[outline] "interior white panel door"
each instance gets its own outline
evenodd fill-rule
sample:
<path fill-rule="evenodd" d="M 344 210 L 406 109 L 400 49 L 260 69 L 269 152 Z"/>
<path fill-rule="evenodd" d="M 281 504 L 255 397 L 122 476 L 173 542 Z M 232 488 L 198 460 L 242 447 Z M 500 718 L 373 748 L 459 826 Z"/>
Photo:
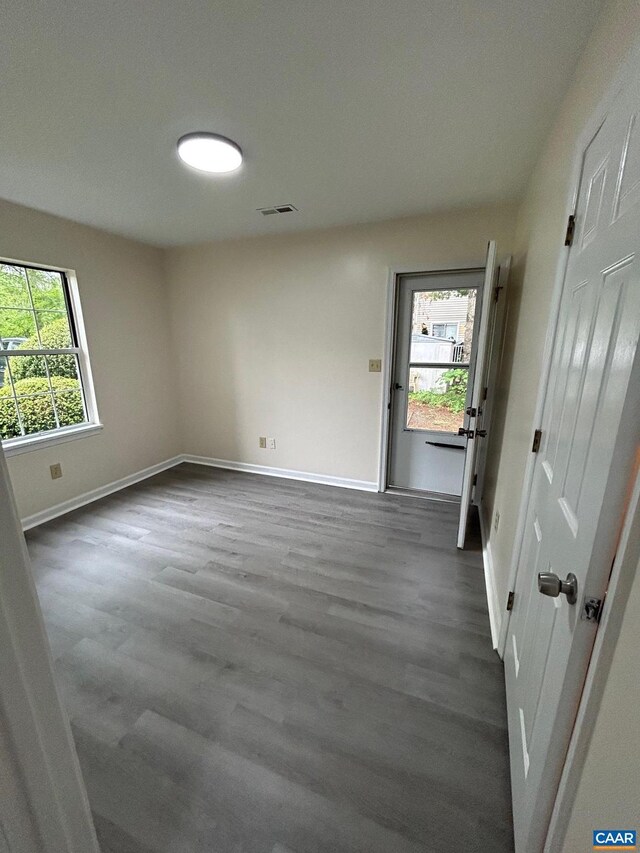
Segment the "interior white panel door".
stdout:
<path fill-rule="evenodd" d="M 489 325 L 496 275 L 496 242 L 489 241 L 482 293 L 482 301 L 479 325 L 477 329 L 477 343 L 475 369 L 469 407 L 477 411 L 481 403 L 487 350 Z M 475 434 L 475 418 L 471 417 L 469 421 L 470 432 L 467 443 L 463 472 L 460 516 L 457 540 L 457 548 L 464 548 L 470 507 L 472 498 L 473 478 L 476 466 L 477 438 Z"/>
<path fill-rule="evenodd" d="M 533 853 L 542 850 L 598 623 L 585 620 L 585 596 L 604 599 L 629 485 L 639 441 L 640 372 L 638 342 L 640 331 L 640 96 L 640 79 L 636 79 L 615 101 L 601 127 L 586 148 L 577 205 L 575 237 L 569 254 L 549 383 L 542 421 L 542 442 L 536 461 L 505 654 L 515 836 L 517 853 Z M 574 605 L 564 593 L 552 598 L 539 592 L 538 572 L 555 573 L 562 581 L 572 572 L 577 579 L 577 599 Z"/>

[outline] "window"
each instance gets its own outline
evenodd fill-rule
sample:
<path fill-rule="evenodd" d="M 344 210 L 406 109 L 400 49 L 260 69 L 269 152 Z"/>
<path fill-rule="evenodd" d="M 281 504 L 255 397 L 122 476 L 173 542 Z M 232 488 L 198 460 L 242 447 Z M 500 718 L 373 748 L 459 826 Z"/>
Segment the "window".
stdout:
<path fill-rule="evenodd" d="M 457 339 L 458 333 L 458 323 L 433 323 L 432 332 L 432 336 L 450 339 Z"/>
<path fill-rule="evenodd" d="M 404 429 L 456 434 L 463 425 L 467 403 L 469 371 L 476 300 L 476 288 L 414 291 L 412 298 L 411 328 L 407 388 L 407 406 Z M 429 337 L 424 331 L 430 323 L 432 333 Z M 437 310 L 438 322 L 430 320 Z M 459 341 L 459 334 L 463 335 L 465 341 Z"/>
<path fill-rule="evenodd" d="M 66 272 L 0 261 L 0 437 L 7 453 L 58 440 L 65 440 L 87 430 L 99 428 L 91 384 L 88 358 L 85 347 L 79 344 L 83 335 L 78 297 Z"/>

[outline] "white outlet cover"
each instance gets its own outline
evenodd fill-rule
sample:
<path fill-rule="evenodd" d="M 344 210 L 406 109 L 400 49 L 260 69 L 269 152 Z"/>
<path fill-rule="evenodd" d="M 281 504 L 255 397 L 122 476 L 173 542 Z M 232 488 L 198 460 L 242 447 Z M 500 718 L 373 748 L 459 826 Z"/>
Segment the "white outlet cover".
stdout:
<path fill-rule="evenodd" d="M 275 438 L 269 438 L 267 444 L 268 442 L 268 448 L 272 450 L 276 450 L 276 442 Z"/>

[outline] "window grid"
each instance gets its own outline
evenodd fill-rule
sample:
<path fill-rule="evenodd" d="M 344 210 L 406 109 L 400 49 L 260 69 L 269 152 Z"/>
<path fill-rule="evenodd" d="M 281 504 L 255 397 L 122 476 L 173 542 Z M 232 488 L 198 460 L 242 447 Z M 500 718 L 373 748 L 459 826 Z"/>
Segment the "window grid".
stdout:
<path fill-rule="evenodd" d="M 34 314 L 34 319 L 36 327 L 38 339 L 42 346 L 41 328 L 39 321 L 38 313 L 35 308 L 32 289 L 28 271 L 25 269 L 24 270 L 30 302 L 33 308 Z M 47 381 L 49 387 L 56 426 L 56 430 L 60 428 L 60 422 L 55 401 L 54 393 L 49 370 L 48 361 L 44 357 L 44 363 Z M 63 294 L 65 284 L 63 276 L 61 276 L 63 290 Z M 14 387 L 14 397 L 16 396 Z"/>
<path fill-rule="evenodd" d="M 66 426 L 73 426 L 90 423 L 80 361 L 80 349 L 77 344 L 77 337 L 74 314 L 72 308 L 67 277 L 63 271 L 0 261 L 3 267 L 18 271 L 26 286 L 25 294 L 29 302 L 28 307 L 18 298 L 19 305 L 0 306 L 0 310 L 24 312 L 32 315 L 36 338 L 41 347 L 37 349 L 6 349 L 0 344 L 0 357 L 6 363 L 5 372 L 9 379 L 10 395 L 7 399 L 11 400 L 16 412 L 16 421 L 20 434 L 15 438 L 39 435 L 59 430 Z M 12 360 L 27 357 L 42 358 L 47 386 L 47 390 L 25 394 L 21 394 L 16 391 L 16 382 L 12 368 Z M 59 277 L 64 309 L 46 308 L 37 307 L 37 301 L 34 296 L 29 270 L 39 270 Z M 45 399 L 50 401 L 55 425 L 41 430 L 29 431 L 25 423 L 19 401 Z M 50 356 L 69 356 L 73 358 L 76 387 L 54 389 L 49 361 Z M 44 346 L 41 332 L 48 325 L 42 322 L 44 317 L 65 319 L 68 329 L 70 346 L 58 348 Z M 71 424 L 63 424 L 59 403 L 73 399 L 78 397 L 82 410 L 82 420 Z M 16 336 L 6 335 L 0 341 Z"/>

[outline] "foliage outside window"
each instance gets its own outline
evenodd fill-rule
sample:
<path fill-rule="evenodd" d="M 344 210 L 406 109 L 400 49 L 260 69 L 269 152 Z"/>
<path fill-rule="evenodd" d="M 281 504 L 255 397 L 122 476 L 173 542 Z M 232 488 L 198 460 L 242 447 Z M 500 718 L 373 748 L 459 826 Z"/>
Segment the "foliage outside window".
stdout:
<path fill-rule="evenodd" d="M 80 368 L 80 354 L 66 276 L 60 271 L 30 267 L 0 262 L 0 438 L 4 441 L 58 431 L 89 422 Z"/>
<path fill-rule="evenodd" d="M 442 290 L 414 290 L 411 319 L 409 365 L 407 382 L 405 429 L 418 430 L 456 434 L 464 424 L 475 314 L 476 288 Z"/>

